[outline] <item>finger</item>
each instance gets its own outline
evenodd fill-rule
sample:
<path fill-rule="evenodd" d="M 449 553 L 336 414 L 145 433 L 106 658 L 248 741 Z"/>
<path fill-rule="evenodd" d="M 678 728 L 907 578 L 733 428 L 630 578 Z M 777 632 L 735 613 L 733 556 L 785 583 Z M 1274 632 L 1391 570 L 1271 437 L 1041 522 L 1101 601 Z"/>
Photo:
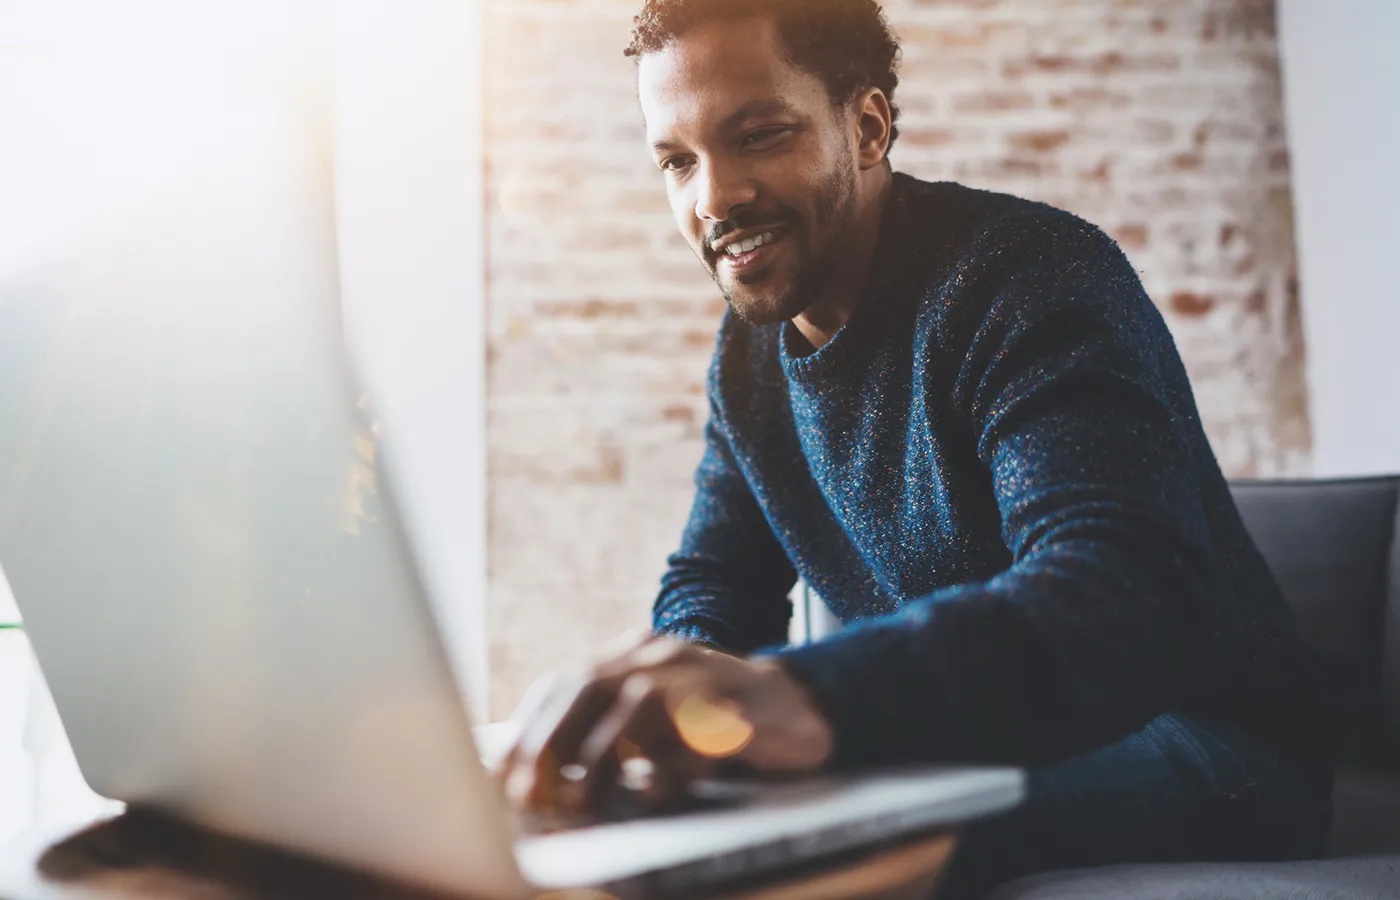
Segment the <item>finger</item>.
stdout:
<path fill-rule="evenodd" d="M 556 694 L 564 679 L 556 672 L 551 672 L 535 680 L 525 692 L 508 719 L 523 724 L 534 718 L 541 712 L 552 696 Z"/>
<path fill-rule="evenodd" d="M 653 749 L 653 767 L 650 780 L 643 790 L 643 801 L 647 807 L 657 810 L 673 808 L 690 796 L 690 788 L 695 781 L 712 773 L 715 764 L 712 760 L 696 755 L 678 738 L 673 737 Z"/>
<path fill-rule="evenodd" d="M 716 766 L 716 759 L 699 753 L 678 727 L 679 723 L 674 711 L 682 706 L 685 698 L 708 693 L 709 686 L 702 672 L 692 670 L 687 677 L 678 678 L 661 691 L 661 716 L 656 722 L 648 740 L 646 752 L 652 763 L 651 777 L 643 792 L 643 802 L 652 809 L 672 808 L 688 796 L 693 782 L 712 773 Z"/>
<path fill-rule="evenodd" d="M 607 681 L 578 679 L 567 688 L 558 690 L 522 734 L 515 760 L 505 782 L 507 792 L 513 802 L 538 809 L 551 809 L 555 806 L 562 781 L 561 768 L 575 761 L 578 744 L 591 729 L 595 721 L 612 705 L 616 685 Z"/>
<path fill-rule="evenodd" d="M 535 762 L 547 736 L 572 702 L 579 688 L 576 681 L 550 676 L 532 701 L 531 710 L 520 714 L 519 728 L 497 774 L 499 780 L 509 800 L 519 804 L 526 803 L 533 786 L 533 770 Z"/>
<path fill-rule="evenodd" d="M 666 714 L 654 676 L 640 671 L 629 676 L 620 685 L 616 700 L 611 708 L 598 722 L 593 731 L 581 744 L 577 762 L 583 770 L 583 776 L 575 787 L 572 799 L 576 800 L 575 810 L 596 809 L 609 790 L 617 784 L 624 760 L 631 757 L 646 756 L 655 741 L 654 734 L 664 730 Z"/>
<path fill-rule="evenodd" d="M 521 805 L 540 810 L 553 810 L 558 806 L 559 793 L 564 783 L 565 767 L 572 762 L 571 740 L 586 720 L 603 712 L 611 702 L 611 691 L 594 680 L 578 680 L 567 690 L 559 691 L 523 735 L 518 760 L 507 782 L 507 791 L 513 801 Z"/>
<path fill-rule="evenodd" d="M 653 670 L 686 662 L 703 653 L 703 649 L 689 643 L 667 635 L 651 635 L 625 654 L 599 665 L 597 672 L 601 677 L 615 677 L 620 679 L 635 671 L 642 670 Z"/>
<path fill-rule="evenodd" d="M 708 692 L 710 673 L 703 668 L 692 666 L 673 666 L 652 675 L 655 683 L 641 707 L 641 714 L 635 716 L 621 739 L 636 747 L 638 752 L 649 764 L 646 781 L 640 786 L 643 804 L 655 810 L 673 805 L 687 794 L 691 782 L 713 770 L 713 761 L 696 753 L 677 728 L 677 721 L 672 712 L 682 698 Z"/>
<path fill-rule="evenodd" d="M 496 771 L 497 775 L 504 778 L 518 761 L 521 751 L 522 741 L 532 722 L 541 716 L 544 711 L 561 689 L 561 678 L 555 673 L 549 673 L 535 680 L 526 691 L 507 721 L 516 726 L 515 730 L 504 753 L 500 755 Z"/>

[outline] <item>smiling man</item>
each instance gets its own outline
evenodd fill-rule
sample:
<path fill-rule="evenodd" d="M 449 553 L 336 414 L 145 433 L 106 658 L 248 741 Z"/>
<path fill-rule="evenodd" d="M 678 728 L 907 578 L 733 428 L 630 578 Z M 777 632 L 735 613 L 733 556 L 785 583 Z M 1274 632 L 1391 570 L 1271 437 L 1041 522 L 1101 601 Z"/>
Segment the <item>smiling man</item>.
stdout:
<path fill-rule="evenodd" d="M 1245 531 L 1203 431 L 1186 374 L 1167 328 L 1120 249 L 1093 225 L 1043 204 L 892 173 L 887 154 L 896 138 L 897 46 L 873 0 L 647 0 L 631 40 L 647 137 L 680 232 L 729 301 L 708 382 L 711 411 L 692 514 L 655 604 L 652 636 L 536 702 L 506 766 L 506 788 L 518 803 L 579 812 L 606 796 L 627 756 L 645 756 L 655 767 L 649 791 L 660 803 L 718 765 L 768 773 L 863 768 L 917 761 L 1007 762 L 1030 768 L 1028 801 L 1013 813 L 968 826 L 948 891 L 971 896 L 1020 873 L 1125 861 L 1287 858 L 1321 853 L 1328 825 L 1331 745 L 1339 724 L 1330 672 L 1299 645 L 1279 590 Z M 787 648 L 788 593 L 800 575 L 848 627 L 815 645 Z"/>

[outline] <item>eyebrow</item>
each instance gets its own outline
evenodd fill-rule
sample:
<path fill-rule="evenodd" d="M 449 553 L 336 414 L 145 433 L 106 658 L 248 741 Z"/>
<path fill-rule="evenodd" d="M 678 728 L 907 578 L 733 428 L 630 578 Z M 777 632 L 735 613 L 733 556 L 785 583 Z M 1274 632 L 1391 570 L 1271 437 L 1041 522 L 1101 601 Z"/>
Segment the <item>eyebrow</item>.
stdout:
<path fill-rule="evenodd" d="M 783 100 L 771 99 L 750 101 L 728 116 L 720 124 L 721 130 L 730 130 L 746 119 L 793 113 L 793 107 Z M 662 152 L 677 149 L 677 145 L 664 140 L 652 143 L 651 147 L 654 152 Z"/>

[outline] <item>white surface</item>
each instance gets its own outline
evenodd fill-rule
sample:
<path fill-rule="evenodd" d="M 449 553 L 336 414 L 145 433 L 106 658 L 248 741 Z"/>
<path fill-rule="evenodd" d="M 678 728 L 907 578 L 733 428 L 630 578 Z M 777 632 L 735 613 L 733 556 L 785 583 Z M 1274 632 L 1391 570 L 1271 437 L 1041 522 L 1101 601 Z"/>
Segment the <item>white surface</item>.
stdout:
<path fill-rule="evenodd" d="M 415 0 L 409 3 L 364 0 L 339 4 L 337 38 L 336 205 L 344 325 L 393 444 L 400 495 L 414 539 L 462 689 L 475 716 L 486 715 L 489 684 L 486 595 L 486 494 L 481 50 L 479 0 Z"/>
<path fill-rule="evenodd" d="M 80 822 L 121 809 L 121 804 L 96 795 L 83 780 L 47 689 L 33 661 L 25 636 L 20 631 L 0 631 L 0 843 L 27 829 L 63 822 Z"/>
<path fill-rule="evenodd" d="M 1400 473 L 1400 276 L 1395 268 L 1400 245 L 1400 2 L 1393 0 L 1279 0 L 1279 12 L 1284 96 L 1292 166 L 1313 441 L 1313 473 L 1319 476 Z"/>
<path fill-rule="evenodd" d="M 332 93 L 329 17 L 281 7 L 262 24 L 280 34 L 279 52 L 247 59 L 241 51 L 175 58 L 163 43 L 121 44 L 152 76 L 131 80 L 123 69 L 61 111 L 99 157 L 110 148 L 95 120 L 132 120 L 119 149 L 135 168 L 110 203 L 54 228 L 44 253 L 0 260 L 0 556 L 86 776 L 104 794 L 165 809 L 211 827 L 452 890 L 506 896 L 520 886 L 493 786 L 475 765 L 467 718 L 416 584 L 382 480 L 393 424 L 381 442 L 360 418 L 342 367 L 329 125 Z M 190 40 L 220 25 L 183 4 Z M 89 178 L 87 157 L 78 156 L 73 177 Z"/>
<path fill-rule="evenodd" d="M 791 643 L 800 644 L 819 641 L 840 630 L 842 626 L 840 621 L 829 609 L 821 598 L 799 579 L 791 596 L 794 614 L 790 624 L 789 639 Z"/>
<path fill-rule="evenodd" d="M 1 568 L 0 570 L 0 623 L 14 623 L 19 621 L 19 612 Z"/>

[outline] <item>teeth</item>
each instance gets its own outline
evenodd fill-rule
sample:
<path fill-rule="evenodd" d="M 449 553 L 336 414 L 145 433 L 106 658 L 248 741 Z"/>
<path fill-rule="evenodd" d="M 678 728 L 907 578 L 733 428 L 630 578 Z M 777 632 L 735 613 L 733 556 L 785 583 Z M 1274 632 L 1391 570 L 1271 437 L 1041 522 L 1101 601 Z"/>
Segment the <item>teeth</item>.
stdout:
<path fill-rule="evenodd" d="M 726 249 L 729 255 L 736 257 L 744 253 L 747 253 L 772 241 L 774 235 L 770 232 L 766 232 L 753 238 L 727 245 Z"/>

